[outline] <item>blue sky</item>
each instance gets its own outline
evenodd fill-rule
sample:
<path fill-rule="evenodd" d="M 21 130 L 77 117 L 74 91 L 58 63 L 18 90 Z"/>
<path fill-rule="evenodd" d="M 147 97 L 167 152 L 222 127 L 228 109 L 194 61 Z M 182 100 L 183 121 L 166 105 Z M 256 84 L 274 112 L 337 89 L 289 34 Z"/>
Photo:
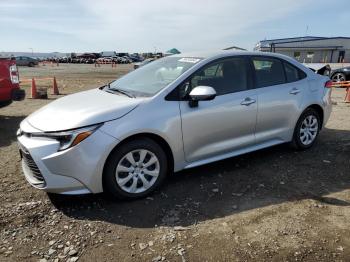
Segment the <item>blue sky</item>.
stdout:
<path fill-rule="evenodd" d="M 181 51 L 205 50 L 223 48 L 234 45 L 252 50 L 257 41 L 264 39 L 279 38 L 310 35 L 319 36 L 350 36 L 350 0 L 344 0 L 246 0 L 242 1 L 232 0 L 117 0 L 11 0 L 0 0 L 0 51 L 17 51 L 30 52 L 32 47 L 35 52 L 84 52 L 110 50 L 123 52 L 165 51 L 176 46 Z"/>

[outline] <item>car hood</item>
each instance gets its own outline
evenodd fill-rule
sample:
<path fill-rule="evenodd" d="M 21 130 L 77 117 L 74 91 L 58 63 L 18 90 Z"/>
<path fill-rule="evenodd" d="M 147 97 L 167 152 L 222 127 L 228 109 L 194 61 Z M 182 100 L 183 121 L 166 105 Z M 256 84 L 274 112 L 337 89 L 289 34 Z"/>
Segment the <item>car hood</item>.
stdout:
<path fill-rule="evenodd" d="M 86 91 L 66 96 L 56 100 L 45 106 L 27 117 L 26 120 L 29 124 L 38 129 L 46 132 L 67 130 L 104 122 L 122 117 L 138 106 L 145 98 L 130 98 L 126 96 L 117 94 L 113 94 L 97 89 L 92 90 Z"/>

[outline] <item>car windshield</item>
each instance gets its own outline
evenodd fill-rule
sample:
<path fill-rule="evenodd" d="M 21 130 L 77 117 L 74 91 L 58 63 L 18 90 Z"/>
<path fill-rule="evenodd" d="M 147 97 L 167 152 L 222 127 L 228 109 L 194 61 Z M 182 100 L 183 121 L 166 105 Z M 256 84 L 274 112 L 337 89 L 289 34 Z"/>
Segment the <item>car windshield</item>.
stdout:
<path fill-rule="evenodd" d="M 160 59 L 141 67 L 110 83 L 106 91 L 123 91 L 130 94 L 134 97 L 141 96 L 152 96 L 164 88 L 189 69 L 201 60 L 201 58 L 173 57 L 166 57 L 161 59 Z"/>

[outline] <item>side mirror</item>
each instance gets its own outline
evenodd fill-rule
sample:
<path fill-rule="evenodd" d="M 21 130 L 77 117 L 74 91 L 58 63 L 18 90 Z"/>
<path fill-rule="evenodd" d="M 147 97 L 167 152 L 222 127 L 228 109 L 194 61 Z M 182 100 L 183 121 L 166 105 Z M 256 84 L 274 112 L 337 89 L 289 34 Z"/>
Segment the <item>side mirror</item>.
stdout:
<path fill-rule="evenodd" d="M 189 95 L 190 99 L 189 103 L 190 107 L 197 107 L 198 105 L 198 101 L 207 101 L 212 100 L 216 97 L 216 93 L 215 89 L 209 86 L 197 86 L 191 91 Z"/>

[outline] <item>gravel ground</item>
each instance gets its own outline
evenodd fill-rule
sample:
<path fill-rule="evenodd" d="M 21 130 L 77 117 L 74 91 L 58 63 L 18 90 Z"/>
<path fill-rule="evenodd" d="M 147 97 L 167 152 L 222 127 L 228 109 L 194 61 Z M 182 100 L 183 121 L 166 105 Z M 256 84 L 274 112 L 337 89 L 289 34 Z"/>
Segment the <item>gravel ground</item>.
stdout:
<path fill-rule="evenodd" d="M 0 110 L 0 261 L 195 261 L 350 261 L 350 105 L 342 102 L 345 92 L 338 89 L 333 92 L 334 107 L 330 120 L 313 148 L 304 152 L 295 152 L 286 145 L 282 145 L 181 172 L 169 178 L 160 190 L 146 199 L 128 202 L 113 202 L 101 194 L 71 197 L 46 194 L 29 186 L 22 175 L 15 134 L 21 120 L 29 114 L 57 97 L 49 95 L 49 100 L 25 99 Z M 106 65 L 96 69 L 91 65 L 63 65 L 56 67 L 20 68 L 21 78 L 56 76 L 60 90 L 64 95 L 102 85 L 130 70 L 131 65 L 119 65 L 116 69 Z M 50 81 L 36 82 L 40 87 L 51 86 Z M 22 86 L 29 91 L 29 85 Z"/>

